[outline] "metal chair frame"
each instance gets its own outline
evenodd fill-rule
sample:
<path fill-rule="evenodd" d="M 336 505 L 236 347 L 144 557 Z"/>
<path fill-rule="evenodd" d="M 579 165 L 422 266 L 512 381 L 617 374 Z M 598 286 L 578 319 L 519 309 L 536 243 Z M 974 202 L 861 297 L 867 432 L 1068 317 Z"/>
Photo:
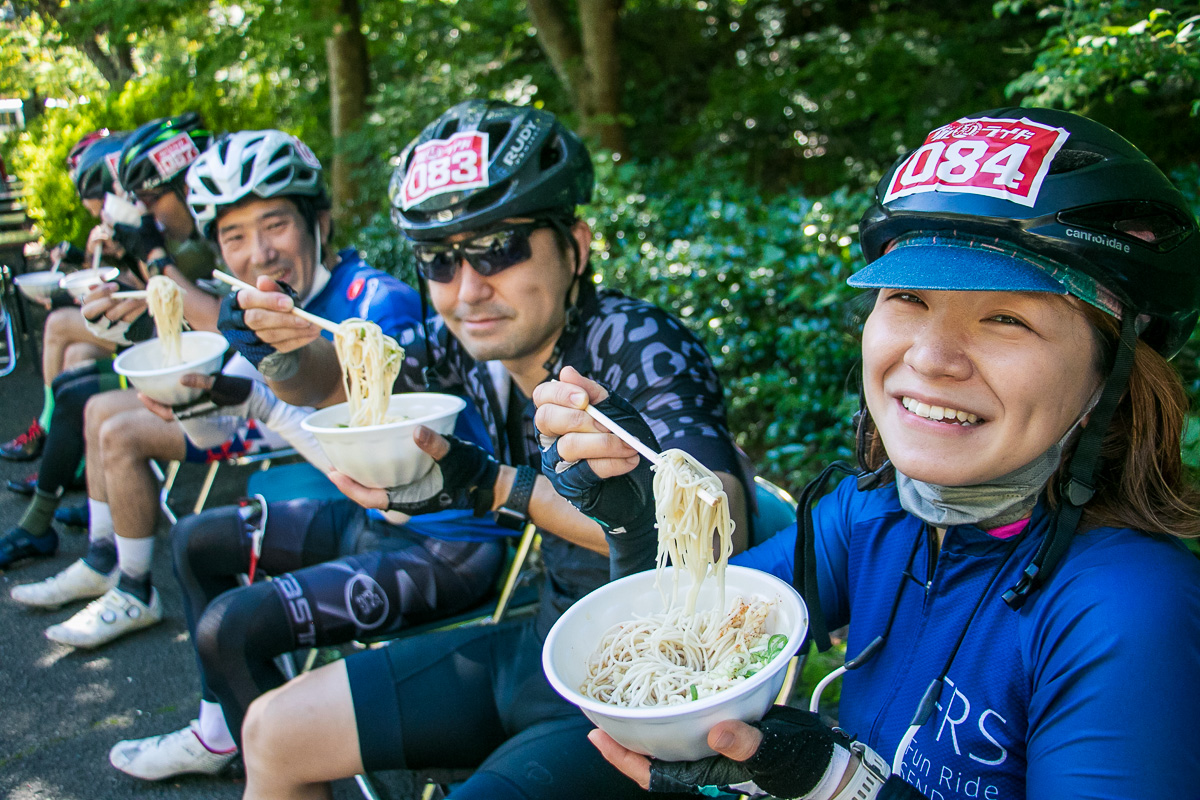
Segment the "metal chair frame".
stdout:
<path fill-rule="evenodd" d="M 221 465 L 242 466 L 258 464 L 260 470 L 267 470 L 274 460 L 298 455 L 297 450 L 290 448 L 281 448 L 256 452 L 213 461 L 209 463 L 199 493 L 190 513 L 199 514 L 204 508 Z M 172 525 L 177 522 L 177 516 L 170 505 L 170 496 L 179 473 L 181 461 L 167 461 L 165 468 L 156 461 L 150 460 L 150 468 L 160 484 L 159 499 L 159 507 Z"/>

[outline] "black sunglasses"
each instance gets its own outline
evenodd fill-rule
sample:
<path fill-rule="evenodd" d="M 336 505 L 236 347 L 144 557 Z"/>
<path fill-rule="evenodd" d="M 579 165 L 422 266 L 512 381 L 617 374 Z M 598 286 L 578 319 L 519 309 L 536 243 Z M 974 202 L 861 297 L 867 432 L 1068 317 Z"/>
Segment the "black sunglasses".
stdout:
<path fill-rule="evenodd" d="M 486 232 L 456 243 L 443 243 L 413 242 L 411 246 L 417 260 L 417 270 L 428 280 L 441 283 L 451 282 L 455 276 L 459 265 L 464 258 L 478 274 L 484 277 L 489 277 L 531 258 L 530 236 L 534 231 L 555 226 L 550 220 L 535 220 L 527 223 L 516 223 L 497 230 Z"/>

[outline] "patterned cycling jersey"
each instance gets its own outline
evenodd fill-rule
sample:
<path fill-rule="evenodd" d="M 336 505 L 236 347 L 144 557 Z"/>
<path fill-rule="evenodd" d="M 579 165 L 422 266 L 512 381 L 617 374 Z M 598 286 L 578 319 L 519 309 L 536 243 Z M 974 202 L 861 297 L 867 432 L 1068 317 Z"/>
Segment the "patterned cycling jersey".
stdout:
<path fill-rule="evenodd" d="M 713 470 L 745 477 L 728 431 L 720 381 L 704 346 L 675 319 L 651 304 L 584 284 L 578 329 L 563 336 L 560 359 L 551 372 L 555 376 L 566 365 L 618 392 L 643 414 L 662 446 L 684 449 Z M 461 387 L 477 406 L 495 445 L 495 451 L 504 463 L 540 467 L 540 454 L 533 424 L 533 404 L 515 393 L 508 373 L 498 362 L 476 363 L 448 330 L 439 316 L 431 321 L 432 359 L 427 358 L 424 338 L 411 332 L 400 342 L 406 349 L 406 359 L 399 383 L 410 389 L 423 388 L 423 368 L 429 364 L 433 380 L 444 389 Z M 556 536 L 543 536 L 542 552 L 547 578 L 538 625 L 542 635 L 568 605 L 609 580 L 608 559 Z M 509 425 L 505 417 L 514 398 L 522 412 L 521 425 Z"/>
<path fill-rule="evenodd" d="M 814 512 L 820 597 L 831 629 L 850 622 L 846 656 L 853 657 L 885 631 L 898 588 L 903 587 L 886 643 L 873 658 L 845 675 L 838 711 L 839 726 L 891 760 L 929 684 L 943 669 L 961 636 L 935 711 L 903 755 L 901 776 L 928 797 L 942 800 L 1095 798 L 1104 799 L 1196 797 L 1195 777 L 1200 774 L 1200 687 L 1200 563 L 1176 541 L 1125 529 L 1099 528 L 1076 533 L 1065 557 L 1048 581 L 1016 612 L 1000 596 L 1017 581 L 1051 525 L 1051 516 L 1039 503 L 1023 535 L 999 539 L 971 525 L 949 527 L 935 556 L 924 524 L 901 508 L 894 484 L 859 493 L 851 477 L 820 502 Z M 794 526 L 730 560 L 792 580 L 796 537 Z"/>

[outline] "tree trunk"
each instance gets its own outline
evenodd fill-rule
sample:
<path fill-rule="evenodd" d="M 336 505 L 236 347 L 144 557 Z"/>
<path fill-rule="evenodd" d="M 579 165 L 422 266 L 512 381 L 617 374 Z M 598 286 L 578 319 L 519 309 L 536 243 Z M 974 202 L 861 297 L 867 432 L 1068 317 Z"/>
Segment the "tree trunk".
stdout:
<path fill-rule="evenodd" d="M 132 77 L 134 72 L 130 55 L 127 47 L 123 60 L 119 55 L 115 59 L 112 53 L 106 52 L 100 43 L 101 35 L 97 34 L 93 37 L 82 37 L 75 43 L 93 64 L 107 82 L 112 93 L 120 93 L 126 84 Z"/>
<path fill-rule="evenodd" d="M 366 113 L 369 81 L 369 60 L 361 24 L 361 11 L 358 0 L 338 0 L 338 18 L 331 29 L 331 34 L 326 40 L 326 54 L 329 73 L 331 126 L 335 146 L 332 159 L 331 182 L 334 221 L 342 226 L 351 226 L 368 212 L 366 199 L 359 197 L 358 188 L 361 184 L 358 173 L 365 168 L 364 162 L 350 151 L 347 137 L 359 131 Z"/>
<path fill-rule="evenodd" d="M 621 0 L 579 0 L 580 25 L 578 34 L 571 24 L 569 11 L 562 0 L 527 0 L 527 11 L 536 29 L 538 38 L 553 68 L 570 95 L 573 107 L 580 119 L 580 134 L 597 137 L 600 147 L 624 154 L 626 146 L 625 131 L 619 120 L 622 96 L 617 41 L 618 10 Z"/>
<path fill-rule="evenodd" d="M 619 59 L 617 46 L 618 0 L 579 0 L 581 38 L 589 87 L 589 131 L 599 137 L 601 147 L 623 155 L 626 147 L 625 131 L 619 120 L 621 109 L 621 93 Z"/>

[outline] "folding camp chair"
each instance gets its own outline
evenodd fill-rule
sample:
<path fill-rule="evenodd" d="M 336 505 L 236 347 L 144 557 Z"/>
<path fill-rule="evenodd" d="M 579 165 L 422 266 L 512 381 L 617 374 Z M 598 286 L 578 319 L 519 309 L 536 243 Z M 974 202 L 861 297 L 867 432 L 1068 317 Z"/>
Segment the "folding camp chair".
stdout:
<path fill-rule="evenodd" d="M 266 449 L 216 460 L 209 463 L 199 492 L 190 513 L 200 513 L 204 508 L 221 465 L 236 466 L 259 465 L 259 471 L 270 469 L 273 461 L 298 455 L 297 451 L 291 448 L 280 448 L 276 449 Z M 170 496 L 175 486 L 181 464 L 178 460 L 167 462 L 165 468 L 152 460 L 149 466 L 160 484 L 159 503 L 161 510 L 172 525 L 177 522 L 177 517 L 170 504 Z"/>

